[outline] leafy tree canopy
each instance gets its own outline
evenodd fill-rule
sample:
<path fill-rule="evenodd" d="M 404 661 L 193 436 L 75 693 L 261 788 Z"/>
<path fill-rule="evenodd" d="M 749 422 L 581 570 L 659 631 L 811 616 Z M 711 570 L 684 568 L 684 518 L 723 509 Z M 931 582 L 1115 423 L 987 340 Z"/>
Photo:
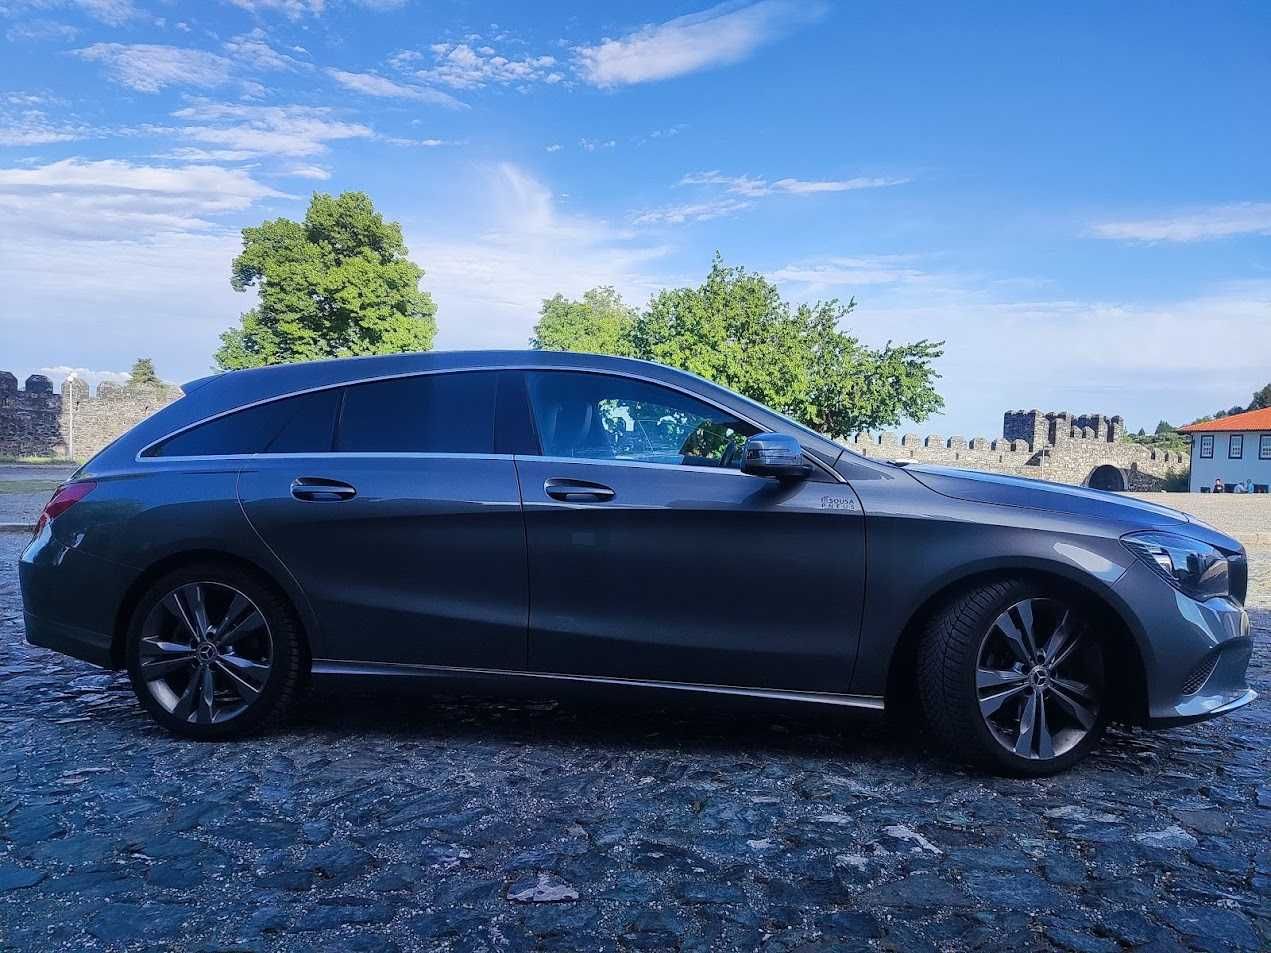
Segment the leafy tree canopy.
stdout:
<path fill-rule="evenodd" d="M 899 424 L 902 419 L 921 421 L 944 406 L 934 387 L 934 361 L 943 354 L 943 342 L 922 341 L 873 349 L 841 331 L 839 323 L 853 311 L 855 302 L 828 301 L 794 307 L 782 299 L 776 287 L 761 275 L 725 265 L 717 254 L 705 282 L 697 288 L 668 289 L 655 294 L 643 312 L 632 316 L 611 289 L 595 289 L 577 303 L 558 296 L 545 302 L 532 345 L 567 350 L 589 350 L 642 358 L 687 370 L 745 394 L 832 437 L 845 437 L 860 431 Z M 611 304 L 601 318 L 596 302 Z"/>
<path fill-rule="evenodd" d="M 243 231 L 243 250 L 232 262 L 231 285 L 237 292 L 257 288 L 260 303 L 242 315 L 240 326 L 224 332 L 215 359 L 219 368 L 229 370 L 323 358 L 430 350 L 436 332 L 435 305 L 429 294 L 417 287 L 424 271 L 408 259 L 399 223 L 386 222 L 365 193 L 349 192 L 337 196 L 315 193 L 302 223 L 280 217 Z"/>
<path fill-rule="evenodd" d="M 532 348 L 546 350 L 568 350 L 591 353 L 624 354 L 630 332 L 638 314 L 636 309 L 627 306 L 613 287 L 605 286 L 588 290 L 580 301 L 572 301 L 559 294 L 543 301 L 530 343 Z"/>
<path fill-rule="evenodd" d="M 151 358 L 138 358 L 130 370 L 129 385 L 157 385 L 161 383 Z"/>

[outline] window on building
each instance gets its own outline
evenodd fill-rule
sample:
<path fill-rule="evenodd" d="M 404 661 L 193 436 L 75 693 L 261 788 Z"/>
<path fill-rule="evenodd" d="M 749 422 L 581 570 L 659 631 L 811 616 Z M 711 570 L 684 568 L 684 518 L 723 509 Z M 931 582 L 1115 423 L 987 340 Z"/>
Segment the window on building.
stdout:
<path fill-rule="evenodd" d="M 1200 436 L 1200 457 L 1204 459 L 1208 459 L 1213 457 L 1214 441 L 1213 435 L 1209 434 L 1205 434 Z"/>
<path fill-rule="evenodd" d="M 1229 437 L 1229 459 L 1241 459 L 1243 455 L 1243 434 L 1231 434 Z"/>
<path fill-rule="evenodd" d="M 336 432 L 336 452 L 492 453 L 494 443 L 494 412 L 497 372 L 454 372 L 441 374 L 430 374 L 377 381 L 348 387 Z"/>
<path fill-rule="evenodd" d="M 1271 460 L 1271 434 L 1263 434 L 1260 437 L 1259 460 Z"/>

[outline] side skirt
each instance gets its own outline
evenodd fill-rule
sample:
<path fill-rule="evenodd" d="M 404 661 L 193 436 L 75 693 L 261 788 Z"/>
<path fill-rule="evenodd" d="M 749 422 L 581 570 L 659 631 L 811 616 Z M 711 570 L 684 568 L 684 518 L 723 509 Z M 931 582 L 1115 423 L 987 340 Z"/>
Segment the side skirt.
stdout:
<path fill-rule="evenodd" d="M 313 659 L 311 674 L 316 681 L 335 685 L 350 680 L 415 679 L 434 679 L 497 691 L 501 689 L 540 692 L 575 686 L 681 692 L 702 695 L 720 695 L 785 702 L 807 703 L 877 711 L 883 711 L 884 699 L 880 696 L 831 693 L 593 676 L 513 671 L 415 664 Z"/>

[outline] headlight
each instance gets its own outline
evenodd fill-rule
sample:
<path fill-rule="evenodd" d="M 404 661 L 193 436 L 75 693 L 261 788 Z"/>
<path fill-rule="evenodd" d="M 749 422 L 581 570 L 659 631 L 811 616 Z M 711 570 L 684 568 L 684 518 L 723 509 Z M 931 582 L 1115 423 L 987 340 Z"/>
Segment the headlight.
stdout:
<path fill-rule="evenodd" d="M 1203 600 L 1230 595 L 1228 557 L 1220 550 L 1204 542 L 1165 532 L 1144 532 L 1127 535 L 1121 539 L 1128 548 L 1175 587 L 1194 599 Z"/>

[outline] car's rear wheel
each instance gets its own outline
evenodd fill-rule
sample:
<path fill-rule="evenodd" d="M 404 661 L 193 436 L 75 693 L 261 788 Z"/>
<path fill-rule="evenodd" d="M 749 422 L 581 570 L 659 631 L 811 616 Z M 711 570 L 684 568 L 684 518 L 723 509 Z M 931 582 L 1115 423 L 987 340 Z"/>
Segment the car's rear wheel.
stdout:
<path fill-rule="evenodd" d="M 277 592 L 250 573 L 230 565 L 206 564 L 179 569 L 160 578 L 140 600 L 131 620 L 126 649 L 127 668 L 135 692 L 143 707 L 164 727 L 186 737 L 206 740 L 239 737 L 281 721 L 288 715 L 302 687 L 305 660 L 300 627 L 290 606 Z"/>
<path fill-rule="evenodd" d="M 1057 594 L 1029 582 L 1018 580 L 986 584 L 960 595 L 932 618 L 925 632 L 918 665 L 919 690 L 929 729 L 946 749 L 977 763 L 1016 774 L 1043 775 L 1063 770 L 1085 757 L 1101 738 L 1107 723 L 1105 648 L 1091 614 L 1081 601 Z"/>

